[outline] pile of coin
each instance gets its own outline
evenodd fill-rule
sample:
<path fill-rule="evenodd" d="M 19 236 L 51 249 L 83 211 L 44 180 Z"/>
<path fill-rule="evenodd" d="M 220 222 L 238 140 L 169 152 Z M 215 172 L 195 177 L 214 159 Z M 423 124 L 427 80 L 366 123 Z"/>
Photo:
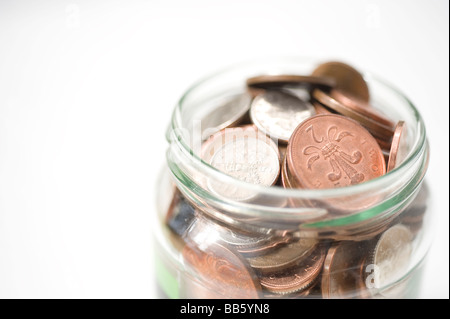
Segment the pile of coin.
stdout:
<path fill-rule="evenodd" d="M 351 66 L 338 62 L 330 62 L 319 65 L 309 76 L 297 75 L 262 75 L 247 79 L 248 92 L 235 97 L 208 117 L 203 132 L 215 133 L 202 135 L 206 139 L 202 152 L 202 157 L 204 161 L 227 174 L 251 183 L 269 186 L 276 184 L 280 176 L 281 185 L 287 188 L 334 188 L 358 184 L 380 176 L 395 168 L 406 156 L 405 122 L 400 120 L 396 125 L 377 109 L 370 105 L 369 89 L 362 75 Z M 274 151 L 273 143 L 278 147 L 277 155 Z M 237 200 L 249 199 L 245 196 Z"/>
<path fill-rule="evenodd" d="M 207 116 L 203 124 L 201 159 L 224 173 L 246 182 L 270 187 L 276 185 L 287 188 L 316 189 L 343 187 L 354 185 L 379 177 L 398 166 L 407 155 L 405 121 L 394 123 L 377 109 L 371 106 L 369 89 L 362 75 L 352 67 L 339 61 L 320 64 L 310 75 L 260 75 L 246 80 L 247 92 L 233 97 Z M 377 293 L 377 289 L 400 278 L 409 266 L 413 240 L 421 226 L 425 210 L 421 204 L 413 205 L 399 216 L 395 216 L 359 236 L 345 240 L 322 239 L 267 232 L 256 232 L 219 222 L 203 212 L 203 208 L 175 189 L 172 202 L 165 218 L 173 244 L 182 254 L 185 265 L 196 274 L 181 279 L 188 298 L 359 298 L 370 297 Z M 255 195 L 253 190 L 245 191 L 209 181 L 205 187 L 219 196 L 237 201 L 250 201 Z"/>
<path fill-rule="evenodd" d="M 186 267 L 195 274 L 185 275 L 180 278 L 183 295 L 188 298 L 368 298 L 379 296 L 379 289 L 398 280 L 406 273 L 412 253 L 413 241 L 418 229 L 416 223 L 422 223 L 426 207 L 427 188 L 423 188 L 410 207 L 380 232 L 361 237 L 356 236 L 348 240 L 330 240 L 315 238 L 298 238 L 288 235 L 277 235 L 246 231 L 220 223 L 204 214 L 199 207 L 192 204 L 176 189 L 171 206 L 165 218 L 172 244 L 182 256 Z M 391 295 L 384 291 L 383 296 L 397 298 L 406 292 L 401 291 Z"/>

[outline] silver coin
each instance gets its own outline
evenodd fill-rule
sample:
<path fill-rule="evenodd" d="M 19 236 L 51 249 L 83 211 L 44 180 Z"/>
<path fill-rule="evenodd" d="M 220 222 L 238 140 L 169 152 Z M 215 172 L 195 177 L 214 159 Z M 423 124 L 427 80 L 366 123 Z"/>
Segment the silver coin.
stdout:
<path fill-rule="evenodd" d="M 248 258 L 247 259 L 252 267 L 260 271 L 265 273 L 277 271 L 281 271 L 287 268 L 295 263 L 301 259 L 307 257 L 315 248 L 317 244 L 317 240 L 315 239 L 303 238 L 295 242 L 289 243 L 281 247 L 271 251 L 264 255 Z"/>
<path fill-rule="evenodd" d="M 275 91 L 267 91 L 255 97 L 251 104 L 250 111 L 250 116 L 253 123 L 262 131 L 272 138 L 279 141 L 287 143 L 295 128 L 302 122 L 315 114 L 315 109 L 311 104 L 285 92 Z"/>
<path fill-rule="evenodd" d="M 202 140 L 207 140 L 210 136 L 223 129 L 234 125 L 238 123 L 244 116 L 247 112 L 249 110 L 252 98 L 248 93 L 241 93 L 243 94 L 236 95 L 230 98 L 228 98 L 217 107 L 202 117 L 201 128 L 202 126 Z"/>
<path fill-rule="evenodd" d="M 202 159 L 212 166 L 228 175 L 249 183 L 265 186 L 271 186 L 277 181 L 280 170 L 279 154 L 278 149 L 274 142 L 264 134 L 260 132 L 253 126 L 245 126 L 225 129 L 212 136 L 209 140 L 205 142 L 202 148 Z M 208 180 L 209 188 L 217 194 L 232 199 L 241 201 L 248 200 L 258 194 L 252 190 L 239 188 L 238 186 L 212 180 Z"/>
<path fill-rule="evenodd" d="M 397 224 L 386 231 L 382 234 L 375 247 L 372 259 L 373 261 L 373 283 L 375 288 L 382 288 L 395 282 L 405 275 L 409 265 L 412 252 L 412 243 L 413 235 L 407 227 L 401 224 Z"/>

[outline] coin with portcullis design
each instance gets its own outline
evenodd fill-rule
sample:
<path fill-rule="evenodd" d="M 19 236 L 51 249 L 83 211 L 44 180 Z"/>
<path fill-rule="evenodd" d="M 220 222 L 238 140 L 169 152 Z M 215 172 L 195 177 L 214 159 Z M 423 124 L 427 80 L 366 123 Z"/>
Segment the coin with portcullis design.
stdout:
<path fill-rule="evenodd" d="M 289 142 L 287 164 L 292 174 L 302 187 L 318 189 L 342 187 L 359 184 L 385 174 L 385 161 L 381 150 L 377 142 L 369 132 L 355 121 L 339 115 L 318 115 L 304 121 L 294 132 Z"/>

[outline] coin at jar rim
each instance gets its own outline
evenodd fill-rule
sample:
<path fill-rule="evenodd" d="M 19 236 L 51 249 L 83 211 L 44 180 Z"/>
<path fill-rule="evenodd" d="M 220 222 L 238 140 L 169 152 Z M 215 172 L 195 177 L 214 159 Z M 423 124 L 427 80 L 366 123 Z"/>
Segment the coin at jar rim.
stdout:
<path fill-rule="evenodd" d="M 200 284 L 206 286 L 202 291 L 200 296 L 195 296 L 195 291 L 189 292 L 192 295 L 198 298 L 206 298 L 211 299 L 215 298 L 250 299 L 258 298 L 261 288 L 258 277 L 239 254 L 222 244 L 217 242 L 212 242 L 201 250 L 196 245 L 187 244 L 182 251 L 182 255 L 186 264 L 193 269 L 196 275 L 200 277 Z"/>
<path fill-rule="evenodd" d="M 228 127 L 234 126 L 241 122 L 241 121 L 249 110 L 252 98 L 248 93 L 243 93 L 228 98 L 216 108 L 215 108 L 205 116 L 202 117 L 201 127 L 202 129 L 202 140 L 206 140 L 212 135 L 221 130 Z"/>
<path fill-rule="evenodd" d="M 376 141 L 369 132 L 356 122 L 340 115 L 318 115 L 304 121 L 294 132 L 289 142 L 287 164 L 293 176 L 300 182 L 303 187 L 318 189 L 342 187 L 361 183 L 385 174 L 385 164 L 382 152 Z"/>
<path fill-rule="evenodd" d="M 278 149 L 275 143 L 271 139 L 252 125 L 241 127 L 227 128 L 215 134 L 202 145 L 202 158 L 205 162 L 226 174 L 245 182 L 265 186 L 271 186 L 277 181 L 280 170 L 280 161 Z M 241 201 L 246 201 L 258 195 L 254 190 L 245 190 L 234 185 L 208 179 L 207 186 L 210 190 L 217 194 L 226 198 Z"/>
<path fill-rule="evenodd" d="M 359 296 L 361 287 L 361 281 L 362 279 L 359 272 L 360 264 L 362 260 L 368 252 L 367 242 L 339 241 L 341 242 L 335 242 L 329 249 L 324 262 L 321 285 L 323 298 L 354 298 Z"/>
<path fill-rule="evenodd" d="M 387 167 L 387 172 L 391 171 L 399 165 L 405 159 L 407 151 L 406 138 L 405 121 L 399 121 L 396 126 L 392 140 Z"/>
<path fill-rule="evenodd" d="M 296 264 L 290 268 L 285 270 L 268 274 L 264 274 L 260 276 L 260 282 L 262 287 L 271 292 L 277 294 L 289 294 L 302 291 L 308 288 L 315 280 L 322 270 L 322 266 L 325 259 L 326 251 L 324 247 L 316 248 L 308 257 L 302 259 Z"/>
<path fill-rule="evenodd" d="M 380 237 L 373 251 L 371 260 L 373 267 L 373 273 L 374 287 L 379 289 L 391 284 L 400 279 L 406 272 L 409 264 L 412 252 L 412 245 L 413 235 L 407 227 L 401 224 L 397 224 L 385 231 Z"/>
<path fill-rule="evenodd" d="M 324 76 L 306 76 L 298 75 L 281 74 L 277 75 L 263 75 L 252 77 L 247 79 L 246 83 L 248 87 L 253 88 L 257 88 L 270 89 L 288 87 L 292 88 L 301 87 L 310 87 L 308 88 L 316 87 L 329 88 L 334 87 L 336 82 L 333 78 Z"/>
<path fill-rule="evenodd" d="M 312 72 L 311 76 L 326 77 L 330 77 L 334 79 L 336 83 L 335 88 L 339 89 L 356 97 L 364 101 L 369 102 L 370 98 L 369 89 L 366 82 L 361 74 L 356 69 L 349 65 L 341 62 L 331 61 L 333 62 L 329 62 L 321 64 Z"/>
<path fill-rule="evenodd" d="M 387 127 L 394 127 L 394 123 L 371 106 L 368 102 L 358 99 L 358 98 L 345 93 L 337 89 L 334 89 L 330 91 L 329 95 L 334 99 L 349 108 Z"/>
<path fill-rule="evenodd" d="M 320 90 L 315 89 L 312 94 L 313 98 L 325 106 L 335 111 L 340 114 L 348 117 L 358 122 L 367 129 L 375 136 L 383 140 L 390 141 L 394 132 L 393 127 L 389 127 L 382 124 L 378 122 L 371 117 L 367 116 L 362 113 L 343 104 L 333 98 L 328 94 Z M 365 111 L 371 112 L 369 108 Z"/>
<path fill-rule="evenodd" d="M 315 114 L 315 110 L 311 104 L 285 92 L 277 91 L 268 91 L 259 95 L 253 99 L 250 109 L 250 118 L 256 127 L 270 137 L 279 142 L 287 143 L 292 133 L 301 122 Z"/>
<path fill-rule="evenodd" d="M 288 268 L 303 258 L 305 258 L 313 252 L 317 244 L 317 239 L 302 238 L 302 239 L 292 242 L 270 251 L 269 253 L 260 256 L 247 258 L 248 261 L 251 267 L 262 273 L 273 273 Z"/>

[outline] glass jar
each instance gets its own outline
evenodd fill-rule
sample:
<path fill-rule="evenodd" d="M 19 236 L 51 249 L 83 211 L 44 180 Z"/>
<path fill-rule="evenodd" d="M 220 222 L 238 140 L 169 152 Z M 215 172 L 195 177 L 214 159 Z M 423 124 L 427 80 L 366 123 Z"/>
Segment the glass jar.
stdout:
<path fill-rule="evenodd" d="M 424 123 L 417 109 L 401 92 L 369 73 L 363 73 L 371 94 L 371 104 L 395 122 L 401 120 L 406 122 L 408 155 L 399 166 L 381 177 L 356 185 L 332 189 L 286 189 L 280 186 L 265 187 L 244 182 L 220 172 L 200 159 L 202 136 L 201 122 L 226 99 L 246 91 L 245 80 L 250 77 L 265 74 L 309 74 L 320 61 L 294 58 L 246 62 L 226 69 L 202 80 L 194 85 L 182 96 L 173 113 L 172 121 L 166 135 L 169 145 L 167 152 L 167 164 L 162 171 L 158 182 L 157 213 L 154 217 L 155 253 L 155 271 L 160 297 L 179 298 L 415 298 L 419 291 L 420 275 L 431 240 L 431 212 L 427 210 L 428 190 L 423 180 L 428 164 L 429 152 Z M 234 193 L 250 195 L 238 197 L 215 191 L 211 185 L 224 185 Z"/>

